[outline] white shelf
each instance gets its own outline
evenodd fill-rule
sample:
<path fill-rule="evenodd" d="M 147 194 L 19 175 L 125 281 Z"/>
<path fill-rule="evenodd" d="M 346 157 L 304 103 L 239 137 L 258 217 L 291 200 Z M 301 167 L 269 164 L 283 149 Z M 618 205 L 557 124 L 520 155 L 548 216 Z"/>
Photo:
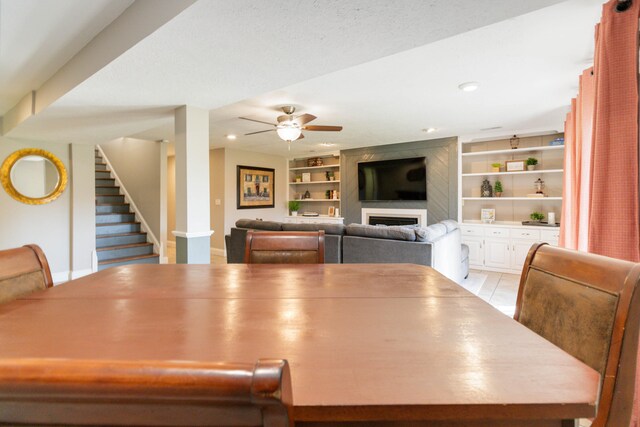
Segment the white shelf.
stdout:
<path fill-rule="evenodd" d="M 492 172 L 472 173 L 468 173 L 462 174 L 463 177 L 484 176 L 507 175 L 517 175 L 534 174 L 557 173 L 562 173 L 565 171 L 562 169 L 551 169 L 547 170 L 522 171 L 512 172 Z"/>
<path fill-rule="evenodd" d="M 504 201 L 521 201 L 525 200 L 530 201 L 537 201 L 558 200 L 562 200 L 562 197 L 462 197 L 462 200 L 481 200 Z"/>
<path fill-rule="evenodd" d="M 334 165 L 327 165 L 319 166 L 307 167 L 303 167 L 289 168 L 289 171 L 298 171 L 309 170 L 330 169 L 338 168 L 340 167 L 339 163 Z"/>
<path fill-rule="evenodd" d="M 293 199 L 299 202 L 338 202 L 341 200 L 339 199 L 312 199 L 309 198 L 305 199 Z"/>
<path fill-rule="evenodd" d="M 521 152 L 538 152 L 545 151 L 564 150 L 565 146 L 563 144 L 559 146 L 545 146 L 531 147 L 512 149 L 485 151 L 472 152 L 462 153 L 462 157 L 471 156 L 479 156 L 501 154 L 505 154 L 509 153 L 513 154 Z"/>
<path fill-rule="evenodd" d="M 302 182 L 290 182 L 289 184 L 295 185 L 312 184 L 323 184 L 338 183 L 341 181 L 337 180 L 333 180 L 335 181 L 320 181 Z"/>

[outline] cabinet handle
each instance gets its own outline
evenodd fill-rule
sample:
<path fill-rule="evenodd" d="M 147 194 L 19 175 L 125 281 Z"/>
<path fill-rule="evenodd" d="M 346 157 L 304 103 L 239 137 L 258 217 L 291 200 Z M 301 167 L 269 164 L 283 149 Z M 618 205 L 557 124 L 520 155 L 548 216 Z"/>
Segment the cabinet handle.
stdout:
<path fill-rule="evenodd" d="M 531 234 L 529 233 L 524 233 L 521 235 L 528 236 Z"/>

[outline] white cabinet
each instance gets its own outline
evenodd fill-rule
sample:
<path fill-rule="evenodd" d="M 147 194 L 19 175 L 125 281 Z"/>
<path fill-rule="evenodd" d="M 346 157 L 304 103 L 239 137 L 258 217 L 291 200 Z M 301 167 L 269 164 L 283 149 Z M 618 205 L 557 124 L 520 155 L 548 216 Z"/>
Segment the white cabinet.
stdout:
<path fill-rule="evenodd" d="M 517 274 L 521 273 L 527 255 L 532 245 L 542 241 L 557 246 L 559 232 L 558 228 L 541 230 L 537 227 L 523 226 L 514 224 L 462 224 L 461 228 L 462 234 L 462 241 L 469 246 L 469 263 L 471 268 L 513 273 Z"/>

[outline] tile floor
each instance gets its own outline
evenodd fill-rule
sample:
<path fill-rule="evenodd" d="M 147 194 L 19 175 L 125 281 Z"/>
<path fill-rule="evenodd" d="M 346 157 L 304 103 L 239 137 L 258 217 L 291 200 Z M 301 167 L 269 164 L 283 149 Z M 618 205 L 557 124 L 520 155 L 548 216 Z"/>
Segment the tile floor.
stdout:
<path fill-rule="evenodd" d="M 486 301 L 508 316 L 513 317 L 515 308 L 520 278 L 520 275 L 487 271 L 474 270 L 470 270 L 469 276 L 460 284 L 465 288 Z"/>

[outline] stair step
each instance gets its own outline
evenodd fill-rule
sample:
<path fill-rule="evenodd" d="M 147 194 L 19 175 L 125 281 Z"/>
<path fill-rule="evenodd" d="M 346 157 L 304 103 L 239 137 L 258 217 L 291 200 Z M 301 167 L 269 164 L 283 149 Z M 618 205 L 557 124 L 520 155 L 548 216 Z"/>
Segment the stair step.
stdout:
<path fill-rule="evenodd" d="M 120 191 L 119 187 L 115 186 L 97 186 L 96 184 L 95 189 L 95 194 L 100 196 L 105 195 L 119 195 Z"/>
<path fill-rule="evenodd" d="M 110 179 L 111 177 L 111 173 L 108 171 L 97 171 L 96 170 L 95 175 L 96 180 L 101 179 Z"/>
<path fill-rule="evenodd" d="M 120 204 L 124 203 L 124 195 L 96 195 L 97 204 Z"/>
<path fill-rule="evenodd" d="M 131 257 L 119 258 L 103 261 L 98 262 L 98 269 L 99 271 L 107 268 L 124 265 L 133 264 L 139 264 L 143 263 L 152 264 L 159 264 L 159 256 L 155 254 L 150 255 L 144 255 Z"/>
<path fill-rule="evenodd" d="M 111 187 L 115 186 L 115 179 L 113 178 L 97 178 L 96 176 L 95 183 L 96 187 Z"/>
<path fill-rule="evenodd" d="M 114 259 L 119 259 L 147 255 L 153 255 L 153 243 L 144 242 L 140 243 L 102 247 L 97 249 L 97 256 L 99 261 L 106 261 Z"/>
<path fill-rule="evenodd" d="M 107 165 L 102 163 L 96 163 L 95 166 L 95 170 L 96 172 L 103 171 L 107 171 Z"/>
<path fill-rule="evenodd" d="M 110 223 L 96 224 L 96 234 L 101 236 L 115 234 L 127 233 L 138 232 L 140 231 L 140 222 L 121 222 L 119 223 Z"/>
<path fill-rule="evenodd" d="M 135 222 L 135 214 L 127 212 L 125 213 L 102 213 L 96 214 L 96 224 L 103 224 L 126 223 Z"/>
<path fill-rule="evenodd" d="M 96 204 L 96 214 L 122 213 L 131 213 L 129 204 L 122 203 L 120 204 Z"/>
<path fill-rule="evenodd" d="M 147 233 L 143 232 L 135 232 L 131 233 L 117 233 L 113 234 L 101 235 L 96 236 L 96 247 L 99 248 L 120 245 L 132 244 L 139 243 L 143 243 L 147 242 Z"/>

